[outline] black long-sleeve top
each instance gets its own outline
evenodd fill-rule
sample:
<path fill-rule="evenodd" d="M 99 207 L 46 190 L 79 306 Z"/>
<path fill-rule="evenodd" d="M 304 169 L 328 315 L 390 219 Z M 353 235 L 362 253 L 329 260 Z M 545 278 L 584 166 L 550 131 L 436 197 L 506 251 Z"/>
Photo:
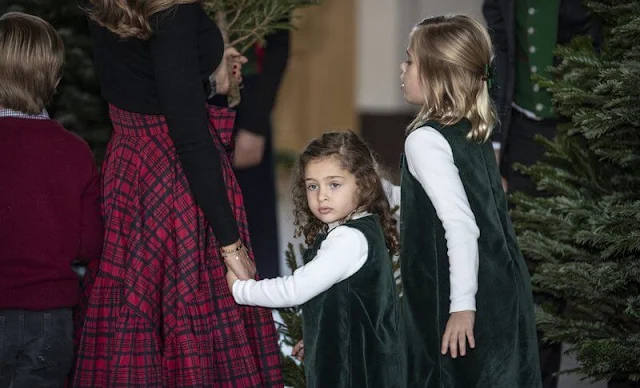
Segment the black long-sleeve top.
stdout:
<path fill-rule="evenodd" d="M 224 50 L 224 45 L 220 31 L 198 3 L 178 5 L 152 16 L 151 23 L 154 33 L 152 38 L 146 41 L 134 38 L 122 39 L 96 23 L 90 21 L 94 58 L 100 79 L 102 95 L 110 103 L 122 109 L 140 113 L 164 115 L 179 159 L 197 203 L 203 211 L 221 245 L 229 245 L 238 240 L 239 235 L 236 221 L 227 196 L 219 152 L 214 144 L 208 128 L 208 120 L 205 102 L 210 90 L 208 76 L 219 66 Z"/>

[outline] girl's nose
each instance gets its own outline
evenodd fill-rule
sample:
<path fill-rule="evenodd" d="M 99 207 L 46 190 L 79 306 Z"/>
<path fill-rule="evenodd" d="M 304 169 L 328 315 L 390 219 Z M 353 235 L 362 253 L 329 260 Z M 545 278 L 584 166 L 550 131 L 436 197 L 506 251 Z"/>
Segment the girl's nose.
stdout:
<path fill-rule="evenodd" d="M 318 201 L 322 202 L 328 199 L 328 190 L 324 189 L 319 189 L 318 192 Z"/>

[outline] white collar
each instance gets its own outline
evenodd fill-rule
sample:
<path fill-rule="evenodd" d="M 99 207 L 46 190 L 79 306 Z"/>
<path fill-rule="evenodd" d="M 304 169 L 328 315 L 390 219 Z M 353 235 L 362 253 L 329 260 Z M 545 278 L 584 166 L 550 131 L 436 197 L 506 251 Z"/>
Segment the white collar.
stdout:
<path fill-rule="evenodd" d="M 349 217 L 348 217 L 344 220 L 338 221 L 328 224 L 329 229 L 327 230 L 330 231 L 334 229 L 334 228 L 343 224 L 349 220 L 354 220 L 368 216 L 372 214 L 370 213 L 365 211 L 363 212 L 359 212 L 355 213 Z"/>

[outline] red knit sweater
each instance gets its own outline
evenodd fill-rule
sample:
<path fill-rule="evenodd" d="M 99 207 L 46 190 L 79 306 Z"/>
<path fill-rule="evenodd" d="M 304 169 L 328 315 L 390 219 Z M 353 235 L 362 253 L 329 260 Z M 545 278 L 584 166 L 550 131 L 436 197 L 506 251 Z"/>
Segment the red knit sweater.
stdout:
<path fill-rule="evenodd" d="M 54 121 L 17 118 L 0 118 L 0 309 L 16 309 L 41 310 L 74 306 L 78 301 L 79 281 L 70 264 L 76 259 L 85 261 L 99 258 L 102 249 L 103 229 L 100 211 L 98 177 L 91 150 L 83 140 L 67 131 Z"/>

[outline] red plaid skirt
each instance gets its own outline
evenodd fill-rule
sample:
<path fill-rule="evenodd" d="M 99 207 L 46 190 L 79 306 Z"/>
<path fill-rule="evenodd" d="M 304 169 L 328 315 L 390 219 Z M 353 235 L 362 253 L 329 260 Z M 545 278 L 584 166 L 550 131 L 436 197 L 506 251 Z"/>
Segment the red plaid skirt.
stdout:
<path fill-rule="evenodd" d="M 237 305 L 230 294 L 225 277 L 225 268 L 218 253 L 218 245 L 202 212 L 195 202 L 178 159 L 163 116 L 136 114 L 110 106 L 110 116 L 115 130 L 107 151 L 102 173 L 102 207 L 105 224 L 105 243 L 102 258 L 89 267 L 85 281 L 85 295 L 79 307 L 77 344 L 78 354 L 72 377 L 73 387 L 283 387 L 275 325 L 270 310 Z M 220 151 L 230 202 L 234 210 L 243 241 L 250 247 L 241 192 L 232 170 L 230 146 L 235 115 L 231 110 L 209 107 L 210 128 L 214 142 Z"/>

